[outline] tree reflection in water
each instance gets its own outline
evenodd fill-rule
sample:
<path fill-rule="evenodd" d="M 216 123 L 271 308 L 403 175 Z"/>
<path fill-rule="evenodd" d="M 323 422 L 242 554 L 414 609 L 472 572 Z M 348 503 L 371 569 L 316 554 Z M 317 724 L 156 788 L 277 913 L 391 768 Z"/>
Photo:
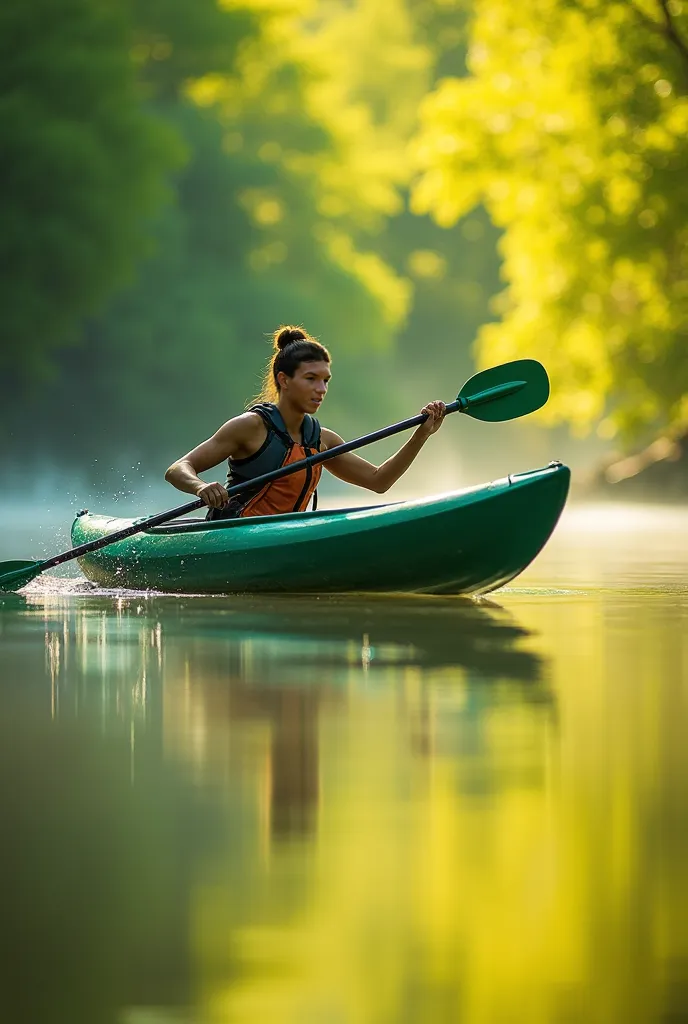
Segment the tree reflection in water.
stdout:
<path fill-rule="evenodd" d="M 528 633 L 500 608 L 459 600 L 357 599 L 170 599 L 136 596 L 5 598 L 0 618 L 3 647 L 3 710 L 14 709 L 4 728 L 2 812 L 6 833 L 1 874 L 4 891 L 5 1006 L 12 1019 L 93 1024 L 113 1020 L 123 1007 L 187 1007 L 218 1021 L 216 999 L 242 1000 L 261 974 L 268 993 L 276 964 L 290 955 L 290 940 L 258 939 L 263 921 L 280 932 L 295 915 L 303 920 L 322 885 L 338 901 L 351 869 L 335 865 L 340 852 L 369 848 L 378 864 L 392 789 L 405 800 L 421 798 L 437 765 L 458 758 L 457 790 L 475 794 L 506 784 L 538 784 L 542 755 L 538 722 L 551 718 L 552 699 L 541 659 L 523 647 Z M 521 774 L 484 771 L 490 742 L 484 727 L 489 717 L 508 707 L 530 707 Z M 338 842 L 342 814 L 366 817 L 369 796 L 380 819 L 355 844 Z M 319 851 L 330 859 L 314 874 L 306 868 Z M 356 778 L 346 775 L 354 758 Z"/>

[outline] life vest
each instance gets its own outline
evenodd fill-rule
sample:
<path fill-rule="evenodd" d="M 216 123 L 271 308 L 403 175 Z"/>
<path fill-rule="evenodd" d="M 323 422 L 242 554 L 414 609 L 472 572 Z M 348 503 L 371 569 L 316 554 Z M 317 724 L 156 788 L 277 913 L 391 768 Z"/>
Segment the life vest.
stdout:
<path fill-rule="evenodd" d="M 260 403 L 247 410 L 261 415 L 267 430 L 265 441 L 254 454 L 243 459 L 228 459 L 227 487 L 249 481 L 288 464 L 302 460 L 320 450 L 321 427 L 317 419 L 307 414 L 302 422 L 302 443 L 295 442 L 290 435 L 277 406 L 271 403 Z M 313 509 L 317 507 L 317 487 L 322 471 L 322 465 L 316 465 L 263 485 L 258 485 L 230 498 L 228 504 L 223 509 L 210 509 L 207 518 L 214 519 L 269 515 L 304 511 L 313 496 Z"/>

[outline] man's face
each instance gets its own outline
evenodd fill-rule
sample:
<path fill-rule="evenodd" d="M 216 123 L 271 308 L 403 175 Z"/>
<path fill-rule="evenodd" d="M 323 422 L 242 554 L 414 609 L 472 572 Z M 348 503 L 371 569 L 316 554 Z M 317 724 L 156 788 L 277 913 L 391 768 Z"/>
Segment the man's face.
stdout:
<path fill-rule="evenodd" d="M 280 386 L 280 393 L 287 395 L 292 403 L 305 413 L 316 414 L 325 397 L 331 377 L 331 369 L 330 364 L 324 361 L 308 361 L 300 364 L 295 371 L 294 376 L 290 377 L 283 373 L 278 374 L 278 379 Z"/>

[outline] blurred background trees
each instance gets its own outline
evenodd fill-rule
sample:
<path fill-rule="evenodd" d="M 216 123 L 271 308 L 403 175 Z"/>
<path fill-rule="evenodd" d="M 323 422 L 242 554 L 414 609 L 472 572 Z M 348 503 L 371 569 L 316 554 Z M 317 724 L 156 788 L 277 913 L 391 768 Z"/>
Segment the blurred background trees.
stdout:
<path fill-rule="evenodd" d="M 688 6 L 680 0 L 541 0 L 521 6 L 497 0 L 476 1 L 468 57 L 469 77 L 444 81 L 425 103 L 416 153 L 423 172 L 414 194 L 414 209 L 431 214 L 449 228 L 481 203 L 504 233 L 500 243 L 506 287 L 492 304 L 500 319 L 480 331 L 480 359 L 488 362 L 526 354 L 542 357 L 553 376 L 553 397 L 544 415 L 585 429 L 598 423 L 602 437 L 649 438 L 659 430 L 684 425 L 688 416 L 688 113 Z"/>
<path fill-rule="evenodd" d="M 165 178 L 182 154 L 178 139 L 163 123 L 150 116 L 141 100 L 130 55 L 130 26 L 117 5 L 101 0 L 65 0 L 58 5 L 46 0 L 4 4 L 0 13 L 0 135 L 3 153 L 0 222 L 2 337 L 0 360 L 5 394 L 25 385 L 37 384 L 47 373 L 51 351 L 61 343 L 74 340 L 79 322 L 113 292 L 146 251 L 148 235 L 144 221 L 165 196 Z"/>
<path fill-rule="evenodd" d="M 688 139 L 688 14 L 681 0 L 542 0 L 518 7 L 499 0 L 295 0 L 292 5 L 214 0 L 60 0 L 8 0 L 0 16 L 3 88 L 0 97 L 5 186 L 0 197 L 3 261 L 0 435 L 11 458 L 58 457 L 83 471 L 96 463 L 163 465 L 238 411 L 257 389 L 271 331 L 282 322 L 302 323 L 332 349 L 338 382 L 328 401 L 328 421 L 341 432 L 358 432 L 433 394 L 445 396 L 480 364 L 525 355 L 541 357 L 554 377 L 549 419 L 633 442 L 686 424 L 688 245 L 685 186 Z"/>

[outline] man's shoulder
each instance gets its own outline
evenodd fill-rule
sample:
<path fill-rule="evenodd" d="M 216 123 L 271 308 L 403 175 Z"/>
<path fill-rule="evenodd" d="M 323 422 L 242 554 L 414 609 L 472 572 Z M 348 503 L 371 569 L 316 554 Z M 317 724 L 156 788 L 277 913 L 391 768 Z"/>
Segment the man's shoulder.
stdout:
<path fill-rule="evenodd" d="M 234 417 L 234 421 L 239 425 L 250 428 L 256 428 L 256 427 L 264 424 L 264 420 L 258 411 L 252 410 L 248 410 Z"/>
<path fill-rule="evenodd" d="M 261 416 L 256 412 L 250 410 L 233 417 L 224 423 L 219 432 L 240 440 L 244 440 L 265 432 L 265 425 Z"/>
<path fill-rule="evenodd" d="M 337 433 L 330 429 L 323 426 L 321 426 L 321 445 L 323 449 L 329 449 L 345 442 L 343 440 Z"/>

